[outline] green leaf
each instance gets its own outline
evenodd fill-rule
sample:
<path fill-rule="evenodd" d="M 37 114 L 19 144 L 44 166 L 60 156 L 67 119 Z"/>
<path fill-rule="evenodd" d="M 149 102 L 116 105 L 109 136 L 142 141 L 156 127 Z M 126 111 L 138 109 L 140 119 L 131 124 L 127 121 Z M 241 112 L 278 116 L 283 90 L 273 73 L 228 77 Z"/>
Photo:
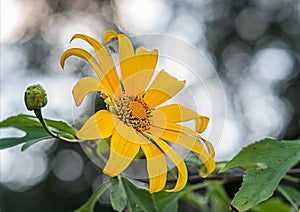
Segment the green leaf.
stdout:
<path fill-rule="evenodd" d="M 68 124 L 67 123 L 63 121 L 59 121 L 47 119 L 45 119 L 46 122 L 48 126 L 64 132 L 70 133 L 71 135 L 76 136 L 76 130 Z"/>
<path fill-rule="evenodd" d="M 158 210 L 156 211 L 162 212 L 177 211 L 178 207 L 178 202 L 180 198 L 186 195 L 188 196 L 189 194 L 187 193 L 190 193 L 196 190 L 197 190 L 209 187 L 211 185 L 209 182 L 205 182 L 203 183 L 195 184 L 186 186 L 184 189 L 178 192 L 174 193 L 163 191 L 153 194 L 152 197 L 155 207 Z"/>
<path fill-rule="evenodd" d="M 155 209 L 156 207 L 157 211 L 162 212 L 177 211 L 178 207 L 178 201 L 182 194 L 181 192 L 173 193 L 162 191 L 160 192 L 152 195 L 152 197 L 155 205 Z"/>
<path fill-rule="evenodd" d="M 131 183 L 126 178 L 122 178 L 122 181 L 127 198 L 128 205 L 131 212 L 143 211 L 148 212 L 155 212 L 156 210 L 156 208 L 154 206 L 153 201 L 149 192 L 149 191 L 142 189 L 138 188 Z"/>
<path fill-rule="evenodd" d="M 271 139 L 265 139 L 250 145 L 245 148 L 227 164 L 223 170 L 224 171 L 237 167 L 241 167 L 247 169 L 245 176 L 244 175 L 242 186 L 235 196 L 232 202 L 232 205 L 241 211 L 247 210 L 253 207 L 259 203 L 271 197 L 274 191 L 282 178 L 290 168 L 297 164 L 300 158 L 300 140 L 292 141 L 285 141 L 281 142 Z"/>
<path fill-rule="evenodd" d="M 93 212 L 94 207 L 97 201 L 109 186 L 110 185 L 108 181 L 107 183 L 102 184 L 93 194 L 86 203 L 76 210 L 73 212 Z"/>
<path fill-rule="evenodd" d="M 35 126 L 19 126 L 15 128 L 17 128 L 25 132 L 26 133 L 25 135 L 21 137 L 1 138 L 0 141 L 0 149 L 3 149 L 12 147 L 18 145 L 22 143 L 29 142 L 29 143 L 23 150 L 30 146 L 28 145 L 30 144 L 31 145 L 39 141 L 52 138 L 44 129 L 43 127 Z"/>
<path fill-rule="evenodd" d="M 9 148 L 20 144 L 25 143 L 22 147 L 22 151 L 26 150 L 29 147 L 39 141 L 47 139 L 52 138 L 52 136 L 48 134 L 39 121 L 35 116 L 28 115 L 22 114 L 21 114 L 8 118 L 0 123 L 0 128 L 12 127 L 20 130 L 25 132 L 25 135 L 21 137 L 0 138 L 0 149 Z M 76 133 L 74 129 L 66 123 L 62 121 L 58 121 L 46 119 L 45 118 L 47 125 L 60 131 L 56 133 L 59 133 L 63 132 L 68 133 L 74 136 Z"/>
<path fill-rule="evenodd" d="M 226 192 L 223 186 L 216 183 L 214 186 L 214 184 L 211 186 L 207 188 L 207 196 L 210 201 L 211 209 L 211 211 L 226 212 L 229 210 L 230 205 L 230 201 L 231 201 Z"/>
<path fill-rule="evenodd" d="M 199 169 L 203 164 L 203 163 L 199 158 L 199 157 L 194 154 L 190 154 L 184 159 L 186 163 L 195 167 Z"/>
<path fill-rule="evenodd" d="M 283 185 L 279 185 L 281 186 L 278 186 L 278 190 L 291 204 L 295 209 L 299 210 L 300 200 L 300 192 L 293 188 L 288 186 Z"/>
<path fill-rule="evenodd" d="M 42 126 L 39 121 L 35 116 L 24 114 L 18 114 L 20 115 L 13 116 L 8 118 L 0 123 L 0 128 L 9 127 L 15 127 L 17 128 L 19 126 Z M 76 134 L 76 130 L 71 126 L 65 122 L 61 121 L 54 120 L 48 119 L 44 119 L 48 126 L 60 131 L 66 132 L 71 134 L 75 136 Z"/>
<path fill-rule="evenodd" d="M 256 206 L 249 210 L 249 212 L 266 212 L 271 211 L 286 212 L 290 212 L 292 211 L 290 206 L 285 203 L 278 198 L 272 198 Z"/>
<path fill-rule="evenodd" d="M 37 118 L 33 116 L 22 114 L 18 114 L 20 115 L 13 116 L 6 119 L 1 122 L 0 123 L 0 128 L 9 127 L 13 127 L 21 125 L 24 126 L 41 126 L 41 125 Z"/>
<path fill-rule="evenodd" d="M 184 200 L 190 204 L 194 206 L 202 212 L 209 212 L 209 209 L 207 199 L 202 195 L 198 193 L 191 191 L 184 193 L 184 195 L 182 197 L 183 201 Z"/>
<path fill-rule="evenodd" d="M 113 209 L 117 211 L 123 211 L 126 205 L 126 195 L 122 181 L 119 176 L 118 177 L 114 177 L 110 178 L 111 185 L 111 189 L 110 198 Z"/>

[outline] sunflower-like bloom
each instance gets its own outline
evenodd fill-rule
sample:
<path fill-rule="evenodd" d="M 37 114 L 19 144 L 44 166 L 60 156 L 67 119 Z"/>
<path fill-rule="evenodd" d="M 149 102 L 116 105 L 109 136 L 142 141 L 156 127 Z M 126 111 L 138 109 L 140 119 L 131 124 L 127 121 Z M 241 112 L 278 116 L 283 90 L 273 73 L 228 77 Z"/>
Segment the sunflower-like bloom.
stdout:
<path fill-rule="evenodd" d="M 147 168 L 149 180 L 150 193 L 161 191 L 166 185 L 167 169 L 166 155 L 177 166 L 178 177 L 175 187 L 167 192 L 177 192 L 184 188 L 187 182 L 188 174 L 184 160 L 168 143 L 174 143 L 194 152 L 202 161 L 207 169 L 203 177 L 209 175 L 215 169 L 214 154 L 213 146 L 199 134 L 206 129 L 209 119 L 182 105 L 174 104 L 158 107 L 178 93 L 185 86 L 185 81 L 179 81 L 161 69 L 150 85 L 158 59 L 158 50 L 149 51 L 142 47 L 134 49 L 129 39 L 124 34 L 120 34 L 110 29 L 104 36 L 104 42 L 108 44 L 113 38 L 118 38 L 118 45 L 121 79 L 119 79 L 115 64 L 108 50 L 100 42 L 86 35 L 80 34 L 74 35 L 72 39 L 82 39 L 92 46 L 96 54 L 95 58 L 85 50 L 77 48 L 72 48 L 65 51 L 61 57 L 61 64 L 63 68 L 66 59 L 71 56 L 76 56 L 88 61 L 100 79 L 89 77 L 81 78 L 74 87 L 72 93 L 78 107 L 86 95 L 92 92 L 101 91 L 109 108 L 100 110 L 89 118 L 77 133 L 78 138 L 85 140 L 92 140 L 111 137 L 110 144 L 110 154 L 107 162 L 102 172 L 110 176 L 116 176 L 123 172 L 131 163 L 139 151 L 142 150 L 147 160 Z M 178 123 L 195 119 L 195 131 Z"/>

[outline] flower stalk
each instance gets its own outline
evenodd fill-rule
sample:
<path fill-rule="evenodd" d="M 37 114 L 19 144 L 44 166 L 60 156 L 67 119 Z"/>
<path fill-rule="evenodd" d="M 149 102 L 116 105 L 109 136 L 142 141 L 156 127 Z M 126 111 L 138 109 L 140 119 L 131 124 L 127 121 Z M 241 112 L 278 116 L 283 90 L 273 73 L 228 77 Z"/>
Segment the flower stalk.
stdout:
<path fill-rule="evenodd" d="M 45 130 L 46 130 L 48 134 L 55 138 L 68 142 L 78 142 L 78 141 L 73 135 L 67 134 L 58 134 L 53 132 L 48 126 L 46 122 L 43 117 L 41 109 L 42 107 L 46 106 L 47 102 L 47 95 L 45 89 L 39 84 L 35 85 L 28 86 L 25 92 L 24 98 L 25 104 L 28 110 L 33 110 L 36 116 L 42 125 Z"/>
<path fill-rule="evenodd" d="M 53 137 L 63 141 L 70 142 L 78 142 L 79 140 L 73 138 L 75 137 L 69 134 L 59 134 L 55 133 L 49 128 L 42 115 L 42 113 L 41 109 L 34 109 L 34 112 L 36 116 L 37 117 L 44 128 L 48 133 L 50 135 Z"/>

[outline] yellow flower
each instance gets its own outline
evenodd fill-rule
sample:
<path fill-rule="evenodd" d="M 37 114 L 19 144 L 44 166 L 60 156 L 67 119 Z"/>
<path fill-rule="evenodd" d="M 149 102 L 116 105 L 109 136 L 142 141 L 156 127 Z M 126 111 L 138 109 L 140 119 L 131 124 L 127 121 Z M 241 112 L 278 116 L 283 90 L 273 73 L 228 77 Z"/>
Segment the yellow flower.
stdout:
<path fill-rule="evenodd" d="M 95 39 L 83 34 L 75 34 L 71 40 L 80 38 L 86 41 L 93 47 L 96 54 L 96 58 L 83 49 L 73 48 L 66 50 L 63 54 L 60 61 L 63 68 L 66 59 L 71 56 L 76 56 L 88 61 L 98 75 L 99 79 L 86 77 L 79 80 L 73 89 L 73 95 L 77 106 L 79 106 L 87 94 L 97 91 L 101 91 L 108 106 L 108 110 L 100 110 L 88 119 L 76 135 L 81 139 L 88 140 L 111 137 L 110 144 L 110 154 L 103 171 L 106 175 L 113 176 L 119 175 L 126 169 L 141 149 L 144 153 L 147 160 L 147 168 L 150 181 L 149 185 L 151 193 L 160 191 L 165 187 L 167 174 L 166 154 L 176 166 L 178 171 L 178 178 L 175 187 L 167 192 L 176 192 L 184 188 L 187 182 L 188 174 L 184 160 L 167 142 L 174 143 L 192 151 L 202 160 L 206 168 L 206 173 L 203 177 L 207 176 L 215 169 L 214 154 L 213 146 L 199 134 L 206 129 L 209 119 L 182 105 L 174 104 L 158 107 L 178 93 L 185 86 L 185 81 L 180 81 L 173 77 L 163 70 L 159 72 L 148 88 L 148 86 L 153 76 L 158 57 L 158 50 L 149 51 L 139 46 L 135 51 L 129 39 L 123 34 L 119 34 L 111 29 L 104 34 L 104 42 L 110 42 L 113 38 L 118 38 L 121 79 L 119 79 L 115 65 L 111 56 L 105 47 Z M 178 123 L 190 120 L 196 120 L 196 131 Z M 206 148 L 202 146 L 199 140 L 205 144 Z"/>

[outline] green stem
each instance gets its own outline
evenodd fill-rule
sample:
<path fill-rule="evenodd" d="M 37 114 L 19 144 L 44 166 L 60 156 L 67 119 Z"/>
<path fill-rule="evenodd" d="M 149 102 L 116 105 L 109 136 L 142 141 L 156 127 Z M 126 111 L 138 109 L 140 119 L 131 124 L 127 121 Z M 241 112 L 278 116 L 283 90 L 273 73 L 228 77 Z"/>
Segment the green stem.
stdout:
<path fill-rule="evenodd" d="M 202 182 L 204 183 L 195 184 L 190 186 L 185 190 L 182 192 L 185 193 L 190 192 L 196 190 L 205 188 L 212 185 L 211 184 L 210 182 Z"/>
<path fill-rule="evenodd" d="M 78 140 L 76 139 L 71 139 L 67 138 L 62 135 L 57 134 L 55 133 L 49 128 L 42 115 L 42 113 L 41 109 L 35 109 L 34 112 L 36 116 L 37 117 L 44 128 L 52 137 L 59 139 L 63 141 L 70 142 L 78 142 Z"/>
<path fill-rule="evenodd" d="M 93 212 L 94 207 L 97 201 L 110 185 L 110 182 L 108 181 L 100 186 L 89 199 L 86 203 L 76 210 L 73 212 Z"/>
<path fill-rule="evenodd" d="M 291 182 L 295 183 L 299 183 L 300 181 L 298 178 L 290 176 L 291 175 L 286 175 L 282 178 L 284 179 Z"/>
<path fill-rule="evenodd" d="M 282 196 L 286 198 L 286 199 L 294 208 L 298 210 L 299 209 L 297 205 L 298 204 L 294 202 L 291 198 L 285 191 L 285 190 L 282 189 L 280 185 L 279 187 L 278 185 L 277 190 L 280 194 L 281 193 Z"/>

